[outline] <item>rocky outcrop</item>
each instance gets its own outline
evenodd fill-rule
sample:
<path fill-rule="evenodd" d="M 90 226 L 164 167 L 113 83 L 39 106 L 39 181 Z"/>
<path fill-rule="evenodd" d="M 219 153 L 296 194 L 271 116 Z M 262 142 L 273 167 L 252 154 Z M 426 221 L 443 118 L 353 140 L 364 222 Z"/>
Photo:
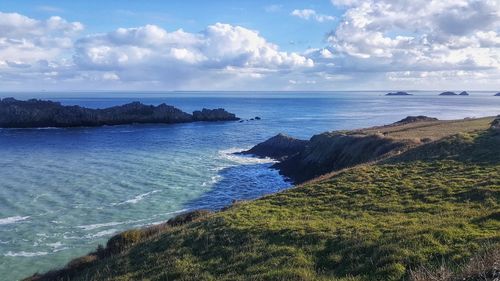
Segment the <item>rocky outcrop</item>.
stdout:
<path fill-rule="evenodd" d="M 500 132 L 500 115 L 498 115 L 494 121 L 492 121 L 490 129 L 497 132 Z"/>
<path fill-rule="evenodd" d="M 399 92 L 391 92 L 386 94 L 386 96 L 410 96 L 413 95 L 406 92 L 402 91 L 397 91 Z"/>
<path fill-rule="evenodd" d="M 436 118 L 420 115 L 418 116 L 409 116 L 401 120 L 394 123 L 392 124 L 395 125 L 399 125 L 412 123 L 419 122 L 438 121 L 438 119 Z"/>
<path fill-rule="evenodd" d="M 500 92 L 494 95 L 495 96 L 500 96 Z"/>
<path fill-rule="evenodd" d="M 279 134 L 253 147 L 249 150 L 241 152 L 241 154 L 249 154 L 254 155 L 260 157 L 267 157 L 272 158 L 278 160 L 283 160 L 300 152 L 304 149 L 308 142 L 309 141 L 296 139 L 283 134 Z"/>
<path fill-rule="evenodd" d="M 193 114 L 193 120 L 196 121 L 235 121 L 240 119 L 235 116 L 235 114 L 230 113 L 221 108 L 217 109 L 212 109 L 212 110 L 204 108 L 200 111 L 194 111 Z"/>
<path fill-rule="evenodd" d="M 458 95 L 454 92 L 448 91 L 444 92 L 440 93 L 442 94 L 438 94 L 441 96 L 454 96 Z"/>
<path fill-rule="evenodd" d="M 458 95 L 463 96 L 469 96 L 469 93 L 465 91 L 463 91 Z"/>
<path fill-rule="evenodd" d="M 145 105 L 139 102 L 133 102 L 128 104 L 101 109 L 94 109 L 77 106 L 65 106 L 58 102 L 39 100 L 33 99 L 25 101 L 17 100 L 13 98 L 6 98 L 0 101 L 0 127 L 7 128 L 57 127 L 103 126 L 104 125 L 118 125 L 138 123 L 179 123 L 199 121 L 224 121 L 237 120 L 234 114 L 229 113 L 222 109 L 210 110 L 205 109 L 195 115 L 188 114 L 172 106 L 161 104 L 157 106 L 149 105 Z"/>
<path fill-rule="evenodd" d="M 406 146 L 406 143 L 402 141 L 397 141 L 377 135 L 367 135 L 359 133 L 331 132 L 313 136 L 302 151 L 274 165 L 273 168 L 279 169 L 282 174 L 290 178 L 295 182 L 300 183 L 330 172 L 336 171 L 359 164 L 375 160 L 399 148 Z"/>

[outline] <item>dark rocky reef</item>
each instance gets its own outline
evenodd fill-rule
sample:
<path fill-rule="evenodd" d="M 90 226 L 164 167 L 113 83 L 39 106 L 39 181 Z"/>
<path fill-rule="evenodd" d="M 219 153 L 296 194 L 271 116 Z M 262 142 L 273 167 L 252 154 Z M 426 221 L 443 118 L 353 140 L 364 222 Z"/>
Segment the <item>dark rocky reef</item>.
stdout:
<path fill-rule="evenodd" d="M 249 150 L 241 152 L 241 154 L 249 154 L 254 155 L 260 157 L 269 157 L 278 160 L 283 160 L 300 152 L 304 149 L 308 142 L 309 141 L 296 139 L 283 134 L 279 134 L 253 147 Z"/>
<path fill-rule="evenodd" d="M 440 93 L 442 94 L 438 94 L 441 96 L 456 96 L 458 95 L 454 92 L 448 91 L 444 92 Z"/>
<path fill-rule="evenodd" d="M 461 96 L 469 96 L 469 93 L 467 91 L 463 91 L 458 95 Z"/>
<path fill-rule="evenodd" d="M 402 91 L 397 91 L 399 92 L 391 92 L 386 94 L 386 96 L 410 96 L 413 95 L 406 92 Z"/>
<path fill-rule="evenodd" d="M 157 106 L 149 105 L 145 105 L 139 102 L 133 102 L 128 104 L 101 109 L 93 109 L 77 106 L 65 106 L 57 102 L 32 99 L 26 101 L 22 101 L 11 98 L 6 98 L 0 101 L 0 127 L 7 128 L 59 127 L 103 126 L 104 125 L 119 125 L 139 123 L 162 123 L 166 124 L 175 123 L 181 123 L 199 121 L 227 121 L 238 120 L 234 114 L 229 113 L 222 109 L 195 111 L 192 115 L 184 112 L 172 106 L 161 104 Z"/>
<path fill-rule="evenodd" d="M 193 120 L 196 121 L 218 121 L 222 120 L 227 121 L 235 121 L 240 119 L 235 116 L 235 114 L 229 113 L 223 109 L 221 108 L 212 110 L 204 108 L 200 111 L 194 111 L 193 114 Z"/>
<path fill-rule="evenodd" d="M 401 120 L 394 123 L 392 124 L 395 125 L 399 125 L 418 122 L 439 121 L 438 120 L 437 118 L 420 115 L 418 116 L 409 116 Z"/>

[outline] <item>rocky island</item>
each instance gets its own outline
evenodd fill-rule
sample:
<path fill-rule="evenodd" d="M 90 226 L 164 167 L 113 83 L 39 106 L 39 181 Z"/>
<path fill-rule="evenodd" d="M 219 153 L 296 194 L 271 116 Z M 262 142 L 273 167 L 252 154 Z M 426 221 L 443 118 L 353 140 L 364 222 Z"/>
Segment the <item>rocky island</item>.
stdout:
<path fill-rule="evenodd" d="M 469 93 L 467 91 L 463 91 L 458 95 L 461 96 L 469 96 Z"/>
<path fill-rule="evenodd" d="M 444 92 L 440 93 L 442 94 L 438 94 L 441 96 L 456 96 L 458 95 L 454 92 L 448 91 Z"/>
<path fill-rule="evenodd" d="M 493 96 L 500 96 L 500 91 L 499 93 L 497 93 Z"/>
<path fill-rule="evenodd" d="M 155 123 L 169 124 L 174 123 L 181 123 L 201 121 L 235 121 L 240 119 L 233 114 L 228 112 L 223 109 L 204 109 L 200 111 L 196 111 L 191 114 L 182 111 L 172 106 L 163 103 L 157 106 L 143 104 L 139 102 L 134 102 L 119 106 L 115 106 L 102 109 L 94 109 L 77 106 L 65 106 L 58 102 L 34 99 L 23 101 L 12 98 L 5 98 L 0 100 L 0 127 L 5 128 L 24 128 L 47 127 L 70 127 L 115 125 Z"/>
<path fill-rule="evenodd" d="M 386 96 L 410 96 L 413 95 L 403 91 L 398 91 L 396 92 L 391 92 L 386 94 Z"/>

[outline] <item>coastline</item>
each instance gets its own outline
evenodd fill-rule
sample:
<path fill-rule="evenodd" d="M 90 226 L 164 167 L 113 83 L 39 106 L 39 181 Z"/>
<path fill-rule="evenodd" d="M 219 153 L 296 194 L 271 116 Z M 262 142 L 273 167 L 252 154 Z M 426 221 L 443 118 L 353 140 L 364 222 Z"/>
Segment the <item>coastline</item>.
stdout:
<path fill-rule="evenodd" d="M 177 227 L 183 227 L 188 224 L 199 223 L 206 221 L 215 216 L 223 216 L 224 212 L 236 209 L 244 208 L 243 206 L 255 204 L 267 198 L 273 198 L 282 194 L 286 194 L 289 190 L 277 194 L 266 196 L 262 198 L 248 202 L 236 202 L 218 212 L 214 213 L 198 210 L 177 216 L 165 223 L 148 229 L 139 229 L 126 231 L 117 235 L 109 240 L 107 247 L 99 249 L 95 252 L 91 253 L 87 257 L 91 256 L 93 260 L 83 260 L 80 258 L 77 262 L 73 261 L 68 268 L 64 269 L 56 274 L 72 274 L 73 271 L 78 272 L 80 265 L 84 268 L 89 264 L 93 264 L 99 260 L 104 259 L 117 253 L 121 253 L 136 245 L 161 237 L 162 233 L 171 231 L 175 232 Z M 424 147 L 431 146 L 436 142 L 440 142 L 443 138 L 445 139 L 457 132 L 447 132 L 448 136 L 442 136 L 433 140 L 420 143 L 408 148 L 406 151 L 399 151 L 396 154 L 384 159 L 385 160 L 395 156 L 408 154 L 405 152 L 410 152 L 417 147 Z M 485 130 L 484 126 L 489 125 L 494 118 L 482 118 L 480 128 L 475 123 L 471 127 L 469 133 L 478 130 Z M 377 133 L 382 128 L 389 128 L 394 129 L 391 133 L 398 133 L 402 130 L 393 126 L 387 126 L 383 127 L 377 127 L 365 129 L 366 133 L 377 129 Z M 431 127 L 438 126 L 444 123 L 438 123 L 435 121 L 429 121 L 433 124 L 427 124 Z M 25 280 L 45 280 L 42 274 L 41 279 L 37 279 L 41 276 L 36 276 L 32 279 Z M 292 191 L 302 187 L 305 185 L 299 185 L 292 188 Z M 376 162 L 369 162 L 368 166 L 376 164 Z M 448 127 L 450 121 L 444 121 Z M 466 120 L 473 123 L 475 120 Z M 457 120 L 461 122 L 467 122 L 463 120 Z M 338 173 L 342 174 L 342 168 Z M 347 170 L 352 168 L 346 166 Z M 352 169 L 359 169 L 354 166 Z M 419 128 L 422 124 L 423 123 L 419 123 Z M 330 178 L 324 175 L 322 177 Z"/>

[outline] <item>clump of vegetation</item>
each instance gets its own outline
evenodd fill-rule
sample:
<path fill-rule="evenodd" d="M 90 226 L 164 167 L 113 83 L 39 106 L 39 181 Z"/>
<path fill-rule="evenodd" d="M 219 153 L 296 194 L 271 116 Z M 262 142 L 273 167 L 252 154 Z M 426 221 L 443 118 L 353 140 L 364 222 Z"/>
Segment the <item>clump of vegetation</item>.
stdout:
<path fill-rule="evenodd" d="M 340 172 L 329 178 L 307 184 L 253 201 L 240 203 L 220 212 L 206 215 L 187 223 L 166 227 L 153 236 L 142 237 L 131 234 L 133 243 L 116 253 L 100 257 L 70 273 L 62 271 L 49 276 L 38 276 L 32 280 L 344 280 L 409 280 L 419 281 L 436 280 L 493 280 L 480 278 L 495 276 L 498 268 L 498 251 L 500 244 L 500 137 L 489 131 L 459 135 L 422 145 L 391 159 L 371 165 L 363 165 Z"/>

